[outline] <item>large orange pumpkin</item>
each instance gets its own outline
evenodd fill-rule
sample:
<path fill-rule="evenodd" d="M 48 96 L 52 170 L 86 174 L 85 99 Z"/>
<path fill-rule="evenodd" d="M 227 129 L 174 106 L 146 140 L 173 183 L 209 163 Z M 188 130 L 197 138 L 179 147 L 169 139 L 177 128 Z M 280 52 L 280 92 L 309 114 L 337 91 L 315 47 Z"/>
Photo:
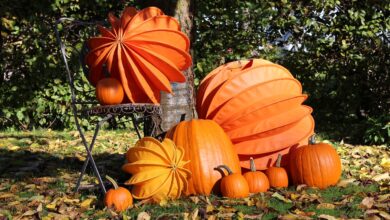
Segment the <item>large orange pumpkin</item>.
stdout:
<path fill-rule="evenodd" d="M 309 186 L 321 188 L 322 189 L 337 183 L 341 175 L 341 161 L 339 156 L 336 151 L 331 145 L 324 143 L 320 143 L 316 144 L 313 135 L 310 139 L 309 144 L 296 149 L 291 152 L 290 157 L 290 161 L 289 165 L 291 177 L 294 184 L 305 184 Z"/>
<path fill-rule="evenodd" d="M 239 156 L 242 167 L 249 168 L 249 158 L 253 156 L 257 169 L 264 170 L 271 166 L 275 163 L 278 154 L 287 154 L 292 146 L 307 144 L 307 138 L 314 132 L 314 121 L 311 116 L 312 108 L 302 105 L 307 96 L 302 93 L 302 86 L 291 74 L 288 70 L 281 66 L 262 59 L 254 59 L 231 62 L 217 68 L 202 80 L 197 95 L 197 109 L 199 118 L 210 119 L 218 123 L 231 139 Z"/>
<path fill-rule="evenodd" d="M 234 173 L 240 174 L 241 170 L 238 157 L 229 138 L 218 124 L 211 120 L 197 120 L 193 120 L 181 122 L 167 132 L 167 137 L 172 139 L 176 144 L 178 146 L 183 148 L 185 152 L 184 159 L 191 161 L 185 166 L 192 174 L 191 178 L 189 179 L 187 195 L 192 194 L 196 194 L 209 195 L 212 191 L 219 192 L 219 184 L 217 183 L 222 177 L 221 173 L 214 168 L 222 164 L 227 165 L 232 171 Z"/>
<path fill-rule="evenodd" d="M 110 13 L 107 20 L 111 23 L 111 28 L 106 28 L 98 25 L 101 36 L 91 38 L 88 42 L 88 45 L 90 50 L 86 57 L 86 63 L 89 68 L 89 81 L 94 85 L 104 77 L 103 65 L 107 64 L 107 69 L 111 76 L 121 81 L 126 95 L 130 102 L 136 102 L 159 103 L 160 99 L 160 91 L 172 92 L 170 82 L 184 82 L 185 78 L 181 71 L 187 69 L 191 64 L 191 57 L 188 52 L 189 50 L 189 40 L 187 36 L 180 31 L 180 26 L 177 20 L 173 17 L 167 16 L 159 9 L 155 7 L 148 7 L 138 12 L 134 7 L 126 7 L 119 19 Z"/>

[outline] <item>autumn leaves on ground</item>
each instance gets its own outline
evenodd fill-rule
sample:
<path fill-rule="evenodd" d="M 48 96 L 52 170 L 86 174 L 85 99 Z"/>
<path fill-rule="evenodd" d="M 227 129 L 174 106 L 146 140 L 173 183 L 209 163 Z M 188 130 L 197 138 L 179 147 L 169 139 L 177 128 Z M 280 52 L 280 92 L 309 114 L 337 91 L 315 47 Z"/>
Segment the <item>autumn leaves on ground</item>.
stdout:
<path fill-rule="evenodd" d="M 253 195 L 247 198 L 238 200 L 213 196 L 207 197 L 202 196 L 185 198 L 173 201 L 162 201 L 158 204 L 151 204 L 135 201 L 134 207 L 120 214 L 104 207 L 99 189 L 84 190 L 79 193 L 73 192 L 79 172 L 85 158 L 84 150 L 77 132 L 56 132 L 48 130 L 29 132 L 4 132 L 0 134 L 0 219 L 77 219 L 81 218 L 94 219 L 137 219 L 221 219 L 271 219 L 275 218 L 298 219 L 323 218 L 321 219 L 356 218 L 390 219 L 388 211 L 390 202 L 389 177 L 390 165 L 389 148 L 385 146 L 355 146 L 339 143 L 333 143 L 342 159 L 343 171 L 342 178 L 338 185 L 324 190 L 320 190 L 302 185 L 279 190 L 272 189 L 266 193 Z M 136 137 L 132 132 L 124 131 L 104 131 L 98 138 L 97 144 L 94 150 L 95 159 L 101 172 L 114 178 L 121 184 L 129 178 L 128 174 L 121 172 L 121 166 L 125 163 L 124 154 L 136 141 Z M 92 184 L 96 181 L 91 170 L 84 180 L 83 184 Z"/>

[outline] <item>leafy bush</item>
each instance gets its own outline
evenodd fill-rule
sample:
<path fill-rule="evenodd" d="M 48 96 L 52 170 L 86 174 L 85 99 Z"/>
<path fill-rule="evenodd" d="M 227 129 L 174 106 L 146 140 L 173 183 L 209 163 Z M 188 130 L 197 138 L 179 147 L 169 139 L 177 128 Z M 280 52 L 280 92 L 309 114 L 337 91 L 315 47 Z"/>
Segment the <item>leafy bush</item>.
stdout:
<path fill-rule="evenodd" d="M 286 66 L 302 83 L 305 91 L 309 96 L 307 104 L 313 107 L 317 131 L 329 133 L 331 137 L 351 142 L 380 143 L 389 143 L 389 124 L 390 76 L 389 71 L 390 5 L 385 1 L 342 1 L 336 0 L 289 1 L 285 0 L 267 1 L 254 0 L 236 1 L 213 0 L 215 1 L 193 1 L 195 5 L 194 21 L 195 25 L 195 37 L 193 42 L 196 84 L 210 71 L 220 65 L 232 60 L 256 57 L 261 57 Z M 32 2 L 25 0 L 20 0 L 4 6 L 0 9 L 3 15 L 1 23 L 1 55 L 0 70 L 3 75 L 0 79 L 0 124 L 1 128 L 12 127 L 26 129 L 37 127 L 49 127 L 57 129 L 70 128 L 74 126 L 69 108 L 70 95 L 53 30 L 54 21 L 60 17 L 65 16 L 86 20 L 103 20 L 109 11 L 119 12 L 127 5 L 134 5 L 135 1 L 65 0 Z"/>

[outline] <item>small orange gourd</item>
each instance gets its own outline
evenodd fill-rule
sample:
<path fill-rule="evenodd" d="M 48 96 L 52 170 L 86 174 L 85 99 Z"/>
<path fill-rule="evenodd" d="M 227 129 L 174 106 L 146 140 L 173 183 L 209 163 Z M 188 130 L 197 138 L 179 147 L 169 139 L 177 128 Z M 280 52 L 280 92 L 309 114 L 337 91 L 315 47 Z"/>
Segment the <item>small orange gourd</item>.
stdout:
<path fill-rule="evenodd" d="M 294 184 L 305 184 L 312 187 L 317 187 L 323 189 L 328 187 L 337 183 L 341 175 L 342 170 L 341 165 L 341 161 L 339 156 L 336 151 L 331 145 L 324 143 L 315 143 L 315 137 L 314 135 L 309 138 L 309 144 L 296 149 L 291 152 L 290 157 L 289 165 L 290 169 L 291 178 Z"/>
<path fill-rule="evenodd" d="M 121 84 L 117 79 L 113 78 L 104 78 L 97 83 L 96 90 L 96 95 L 97 99 L 101 105 L 113 105 L 122 103 L 122 102 L 124 98 L 124 92 L 123 88 Z"/>
<path fill-rule="evenodd" d="M 118 211 L 118 212 L 123 211 L 129 208 L 133 205 L 133 199 L 131 193 L 126 188 L 122 187 L 118 187 L 117 182 L 116 184 L 115 180 L 108 176 L 105 177 L 113 184 L 114 188 L 114 189 L 109 189 L 105 195 L 105 197 L 104 202 L 107 207 L 111 207 Z"/>
<path fill-rule="evenodd" d="M 269 181 L 267 177 L 264 173 L 260 171 L 256 171 L 256 169 L 254 161 L 252 157 L 250 159 L 250 171 L 243 174 L 244 178 L 247 180 L 249 187 L 249 192 L 252 193 L 266 192 L 269 188 L 270 186 Z"/>
<path fill-rule="evenodd" d="M 271 167 L 266 170 L 266 174 L 267 176 L 271 187 L 280 188 L 287 187 L 288 185 L 288 176 L 286 170 L 282 167 L 280 167 L 281 160 L 282 156 L 283 155 L 279 154 L 278 157 L 276 164 L 276 166 Z"/>
<path fill-rule="evenodd" d="M 220 186 L 221 192 L 224 197 L 233 198 L 243 198 L 249 196 L 249 186 L 245 178 L 239 173 L 233 173 L 231 169 L 228 166 L 224 165 L 221 165 L 216 168 L 220 170 L 224 169 L 229 173 L 221 179 L 221 183 Z"/>

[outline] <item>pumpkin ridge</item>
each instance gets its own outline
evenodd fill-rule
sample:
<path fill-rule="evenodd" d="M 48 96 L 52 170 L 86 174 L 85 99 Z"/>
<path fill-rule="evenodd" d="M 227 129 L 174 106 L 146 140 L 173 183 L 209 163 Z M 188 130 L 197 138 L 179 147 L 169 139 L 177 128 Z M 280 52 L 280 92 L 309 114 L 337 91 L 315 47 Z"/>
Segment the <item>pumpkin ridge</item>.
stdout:
<path fill-rule="evenodd" d="M 317 164 L 316 162 L 320 175 L 320 182 L 321 184 L 319 185 L 323 186 L 325 185 L 324 182 L 324 175 L 328 176 L 327 175 L 326 173 L 323 173 L 322 168 L 322 161 L 320 160 L 325 158 L 320 158 L 318 154 L 317 150 L 314 149 L 315 155 L 317 162 Z M 329 159 L 328 158 L 328 157 L 327 155 L 325 159 Z M 326 164 L 327 166 L 327 163 Z"/>
<path fill-rule="evenodd" d="M 158 102 L 151 87 L 149 83 L 145 77 L 140 70 L 138 64 L 134 63 L 134 59 L 131 54 L 130 49 L 125 44 L 121 44 L 123 51 L 124 55 L 125 53 L 124 65 L 132 72 L 136 82 L 138 86 L 139 87 L 143 89 L 143 91 L 154 104 L 158 103 Z"/>
<path fill-rule="evenodd" d="M 155 66 L 171 81 L 178 82 L 184 82 L 182 81 L 186 79 L 183 75 L 179 70 L 172 62 L 165 58 L 149 50 L 146 50 L 137 46 L 132 44 L 131 47 L 134 50 L 141 56 L 145 59 L 147 60 Z M 144 56 L 149 56 L 153 57 L 153 60 L 148 59 Z M 161 64 L 157 65 L 156 66 L 156 62 L 160 62 L 164 64 L 163 67 Z M 161 71 L 161 69 L 167 69 L 165 68 L 171 69 L 168 71 Z M 180 79 L 178 78 L 176 77 L 180 77 Z"/>
<path fill-rule="evenodd" d="M 146 65 L 145 64 L 150 62 L 148 61 L 132 50 L 130 50 L 137 63 L 139 63 L 143 72 L 150 80 L 155 87 L 163 91 L 167 92 L 172 93 L 172 90 L 169 81 L 165 75 L 157 68 L 152 65 Z M 153 71 L 150 67 L 154 68 Z"/>
<path fill-rule="evenodd" d="M 140 197 L 135 194 L 133 194 L 133 197 L 137 199 L 145 199 L 151 197 L 156 194 L 163 188 L 170 178 L 169 178 L 171 174 L 171 173 L 170 171 L 167 177 L 162 183 L 160 186 L 160 187 L 157 188 L 146 196 Z"/>
<path fill-rule="evenodd" d="M 169 160 L 161 155 L 160 155 L 156 152 L 146 147 L 142 148 L 144 149 L 139 149 L 136 147 L 131 148 L 129 149 L 130 153 L 130 154 L 134 151 L 147 151 L 147 152 L 152 154 L 160 158 L 168 165 L 171 163 Z M 137 160 L 139 160 L 138 157 Z M 130 162 L 129 160 L 128 162 Z"/>
<path fill-rule="evenodd" d="M 146 182 L 153 179 L 158 178 L 164 175 L 165 175 L 171 171 L 164 169 L 152 169 L 154 170 L 143 171 L 139 172 L 132 176 L 129 180 L 124 183 L 127 185 L 135 185 Z M 146 176 L 148 177 L 142 177 L 145 176 Z M 147 176 L 149 174 L 150 176 Z"/>

